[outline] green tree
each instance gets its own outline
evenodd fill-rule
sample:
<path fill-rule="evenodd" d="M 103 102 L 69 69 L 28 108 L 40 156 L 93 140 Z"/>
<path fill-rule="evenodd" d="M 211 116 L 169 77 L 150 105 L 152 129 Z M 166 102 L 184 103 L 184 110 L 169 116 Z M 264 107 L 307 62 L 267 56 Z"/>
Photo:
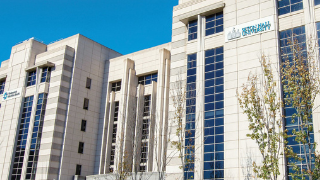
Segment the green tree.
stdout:
<path fill-rule="evenodd" d="M 276 180 L 280 174 L 279 167 L 279 157 L 281 154 L 282 141 L 281 141 L 283 132 L 282 131 L 281 104 L 281 100 L 279 94 L 279 87 L 272 71 L 271 65 L 266 56 L 262 55 L 260 60 L 261 64 L 262 75 L 261 76 L 249 74 L 247 83 L 242 85 L 242 91 L 240 94 L 237 92 L 239 104 L 248 118 L 249 122 L 249 129 L 251 132 L 246 135 L 257 143 L 262 159 L 261 164 L 253 161 L 253 170 L 258 178 Z"/>
<path fill-rule="evenodd" d="M 292 172 L 289 172 L 293 179 L 305 179 L 308 177 L 309 180 L 320 178 L 319 167 L 319 155 L 315 155 L 316 144 L 313 140 L 313 135 L 314 131 L 313 126 L 312 114 L 315 109 L 315 99 L 320 93 L 320 80 L 319 75 L 318 60 L 316 57 L 316 51 L 319 48 L 310 41 L 308 43 L 307 48 L 300 45 L 296 39 L 292 41 L 289 41 L 291 52 L 289 55 L 284 56 L 284 59 L 281 65 L 281 72 L 282 84 L 284 95 L 284 101 L 287 108 L 290 107 L 294 109 L 294 113 L 292 114 L 291 123 L 295 125 L 293 130 L 286 130 L 286 143 L 290 142 L 286 147 L 285 152 L 289 160 L 289 165 L 292 166 Z M 302 154 L 297 154 L 290 145 L 292 141 L 301 148 Z M 304 166 L 298 165 L 296 164 L 304 164 Z"/>

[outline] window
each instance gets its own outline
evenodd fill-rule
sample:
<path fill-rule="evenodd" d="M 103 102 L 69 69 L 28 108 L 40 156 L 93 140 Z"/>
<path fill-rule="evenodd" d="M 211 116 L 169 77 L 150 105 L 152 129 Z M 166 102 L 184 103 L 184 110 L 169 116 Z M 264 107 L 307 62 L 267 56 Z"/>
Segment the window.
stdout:
<path fill-rule="evenodd" d="M 192 20 L 194 21 L 190 21 L 188 24 L 188 41 L 195 39 L 197 39 L 197 29 L 198 25 L 197 24 L 197 20 Z"/>
<path fill-rule="evenodd" d="M 42 69 L 41 80 L 40 82 L 42 83 L 45 82 L 50 82 L 51 68 L 52 67 L 46 67 Z"/>
<path fill-rule="evenodd" d="M 117 82 L 115 82 L 111 84 L 112 86 L 111 87 L 111 91 L 116 91 L 114 92 L 122 90 L 121 89 L 121 81 Z"/>
<path fill-rule="evenodd" d="M 0 94 L 3 94 L 5 86 L 5 80 L 6 79 L 0 81 Z"/>
<path fill-rule="evenodd" d="M 280 32 L 281 61 L 283 62 L 287 60 L 291 60 L 301 55 L 307 60 L 306 37 L 305 32 L 305 28 L 306 27 L 302 26 Z M 292 137 L 287 138 L 287 146 L 292 147 L 293 152 L 297 154 L 297 155 L 305 160 L 299 161 L 293 158 L 287 158 L 287 168 L 288 172 L 293 172 L 292 168 L 295 167 L 289 163 L 293 163 L 298 166 L 299 169 L 306 169 L 305 158 L 310 159 L 304 156 L 305 153 L 309 154 L 309 148 L 306 149 L 306 153 L 304 150 L 303 145 L 295 140 L 296 136 L 293 135 L 293 131 L 298 131 L 300 126 L 295 118 L 295 122 L 293 122 L 293 115 L 296 111 L 291 105 L 286 104 L 284 105 L 285 125 L 285 129 L 288 130 L 288 135 L 292 135 Z M 301 52 L 293 52 L 292 50 L 293 46 L 301 48 Z M 311 143 L 313 143 L 314 135 L 313 131 L 310 134 Z M 320 28 L 320 24 L 317 23 L 317 31 L 319 32 Z M 314 154 L 312 153 L 310 158 L 314 158 Z M 314 167 L 314 161 L 311 166 Z M 289 179 L 293 178 L 289 176 Z M 312 124 L 312 121 L 309 123 Z"/>
<path fill-rule="evenodd" d="M 206 16 L 206 25 L 205 29 L 206 36 L 213 34 L 218 33 L 223 31 L 223 12 L 219 12 L 221 13 L 217 13 L 209 16 Z"/>
<path fill-rule="evenodd" d="M 88 109 L 89 103 L 89 99 L 85 98 L 84 99 L 83 109 L 89 110 Z"/>
<path fill-rule="evenodd" d="M 81 175 L 81 171 L 82 165 L 77 164 L 76 166 L 76 170 L 75 175 Z"/>
<path fill-rule="evenodd" d="M 112 167 L 114 164 L 114 160 L 116 144 L 117 136 L 117 126 L 119 106 L 119 102 L 117 101 L 118 102 L 114 102 L 114 115 L 113 128 L 111 136 L 112 136 L 111 142 L 110 159 L 110 164 L 109 171 L 112 172 L 113 172 L 113 167 Z"/>
<path fill-rule="evenodd" d="M 31 86 L 36 84 L 36 71 L 30 71 L 32 72 L 28 72 L 27 81 L 27 86 Z"/>
<path fill-rule="evenodd" d="M 224 76 L 223 47 L 219 47 L 217 48 L 205 51 L 205 86 L 204 123 L 204 179 L 224 179 L 224 83 Z"/>
<path fill-rule="evenodd" d="M 303 9 L 303 1 L 301 0 L 278 0 L 278 11 L 279 15 L 281 15 L 296 11 Z"/>
<path fill-rule="evenodd" d="M 79 142 L 78 151 L 78 153 L 83 154 L 84 148 L 84 142 Z"/>
<path fill-rule="evenodd" d="M 186 101 L 186 115 L 185 136 L 185 154 L 186 154 L 185 158 L 187 158 L 186 163 L 187 161 L 186 166 L 184 170 L 185 175 L 185 179 L 194 179 L 194 155 L 195 151 L 194 147 L 194 143 L 195 135 L 194 137 L 195 127 L 195 122 L 196 100 L 196 79 L 197 57 L 197 53 L 188 55 L 187 60 L 187 80 Z"/>
<path fill-rule="evenodd" d="M 147 159 L 148 149 L 148 142 L 143 142 L 141 145 L 141 163 L 146 163 L 148 158 Z"/>
<path fill-rule="evenodd" d="M 31 142 L 28 160 L 28 163 L 26 175 L 26 179 L 35 179 L 37 169 L 37 165 L 39 154 L 43 125 L 45 112 L 47 101 L 47 95 L 46 93 L 42 93 L 38 95 L 38 99 L 36 108 L 36 112 L 35 117 L 33 129 Z"/>
<path fill-rule="evenodd" d="M 315 0 L 314 4 L 317 5 L 319 5 L 320 4 L 320 0 Z"/>
<path fill-rule="evenodd" d="M 150 83 L 153 81 L 157 82 L 157 73 L 153 73 L 155 74 L 144 75 L 146 76 L 140 76 L 138 79 L 138 83 L 144 85 L 152 84 Z"/>
<path fill-rule="evenodd" d="M 91 88 L 91 79 L 87 77 L 86 84 L 86 88 L 89 89 Z"/>
<path fill-rule="evenodd" d="M 85 132 L 86 131 L 86 127 L 87 121 L 86 120 L 82 120 L 81 123 L 81 131 Z"/>
<path fill-rule="evenodd" d="M 29 96 L 24 98 L 22 113 L 21 114 L 20 123 L 17 128 L 18 134 L 18 136 L 16 142 L 16 148 L 14 153 L 13 166 L 11 174 L 12 174 L 11 179 L 20 179 L 21 177 L 23 162 L 27 141 L 28 132 L 32 109 L 33 100 L 33 96 Z"/>

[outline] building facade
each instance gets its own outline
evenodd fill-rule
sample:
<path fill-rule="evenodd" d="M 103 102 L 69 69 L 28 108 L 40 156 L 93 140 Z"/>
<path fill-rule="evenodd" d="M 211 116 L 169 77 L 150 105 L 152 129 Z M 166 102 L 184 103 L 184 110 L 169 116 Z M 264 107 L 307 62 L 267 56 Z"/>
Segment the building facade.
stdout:
<path fill-rule="evenodd" d="M 320 0 L 283 0 L 279 1 L 261 0 L 257 1 L 243 0 L 179 0 L 179 4 L 173 8 L 172 29 L 172 42 L 126 55 L 122 55 L 81 35 L 76 35 L 49 45 L 30 39 L 13 47 L 9 60 L 2 62 L 0 70 L 0 94 L 4 94 L 1 100 L 0 119 L 1 136 L 0 179 L 121 179 L 135 176 L 136 179 L 227 179 L 252 179 L 252 162 L 261 160 L 261 156 L 256 143 L 245 135 L 249 133 L 247 117 L 240 108 L 236 93 L 247 80 L 249 73 L 261 73 L 260 57 L 264 54 L 270 59 L 276 72 L 283 58 L 292 56 L 288 42 L 297 40 L 302 47 L 308 46 L 308 40 L 318 41 L 320 29 Z M 291 123 L 292 107 L 283 107 L 285 128 L 292 131 L 298 125 Z M 316 120 L 319 116 L 319 110 L 315 109 L 313 113 L 313 142 L 320 142 L 319 130 L 320 126 Z M 291 178 L 287 175 L 292 169 L 285 157 L 280 156 L 280 177 Z M 288 141 L 298 155 L 303 155 L 301 145 Z M 183 156 L 177 151 L 176 144 L 180 139 L 183 144 Z M 282 93 L 280 83 L 278 83 L 279 97 Z M 183 157 L 188 157 L 188 162 L 184 162 Z M 298 166 L 305 167 L 304 162 Z M 316 107 L 320 103 L 317 98 Z"/>

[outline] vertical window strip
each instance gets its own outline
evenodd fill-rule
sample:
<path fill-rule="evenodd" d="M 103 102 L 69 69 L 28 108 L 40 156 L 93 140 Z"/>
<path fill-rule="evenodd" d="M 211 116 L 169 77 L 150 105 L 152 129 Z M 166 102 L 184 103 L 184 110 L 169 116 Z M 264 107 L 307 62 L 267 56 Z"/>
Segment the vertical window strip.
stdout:
<path fill-rule="evenodd" d="M 36 71 L 30 71 L 32 72 L 28 72 L 27 81 L 27 86 L 31 86 L 36 84 Z"/>
<path fill-rule="evenodd" d="M 115 107 L 114 112 L 113 128 L 112 135 L 112 140 L 110 156 L 110 164 L 109 171 L 112 172 L 113 172 L 114 161 L 115 157 L 116 141 L 117 135 L 116 137 L 117 133 L 117 126 L 118 116 L 119 106 L 119 102 L 117 101 L 118 102 L 114 102 Z"/>
<path fill-rule="evenodd" d="M 281 15 L 289 13 L 303 9 L 303 1 L 301 0 L 278 0 L 278 11 L 279 15 Z"/>
<path fill-rule="evenodd" d="M 218 33 L 223 31 L 223 12 L 219 12 L 221 13 L 217 13 L 209 16 L 206 16 L 206 26 L 205 30 L 206 36 L 213 34 Z"/>
<path fill-rule="evenodd" d="M 25 153 L 28 131 L 30 120 L 32 109 L 33 100 L 33 96 L 29 96 L 24 98 L 23 107 L 21 115 L 20 124 L 19 124 L 17 129 L 18 131 L 17 135 L 16 148 L 14 154 L 13 166 L 11 174 L 11 179 L 14 180 L 20 180 L 22 171 L 23 161 Z"/>
<path fill-rule="evenodd" d="M 41 83 L 46 82 L 50 82 L 51 71 L 51 67 L 46 67 L 42 69 L 41 78 L 41 82 L 40 80 Z"/>
<path fill-rule="evenodd" d="M 144 106 L 142 124 L 142 132 L 141 149 L 140 168 L 140 172 L 145 172 L 147 168 L 148 154 L 149 133 L 150 121 L 150 114 L 151 96 L 149 95 L 145 96 L 144 97 Z"/>
<path fill-rule="evenodd" d="M 7 82 L 5 80 L 1 80 L 0 83 L 0 94 L 3 94 L 5 86 L 5 82 Z"/>
<path fill-rule="evenodd" d="M 293 55 L 292 49 L 293 47 L 292 43 L 297 43 L 298 46 L 302 47 L 302 51 L 303 57 L 307 57 L 305 27 L 303 26 L 295 28 L 291 29 L 290 29 L 280 32 L 280 38 L 281 56 L 282 63 L 283 62 L 288 59 L 292 61 Z M 285 127 L 288 131 L 288 135 L 292 135 L 292 131 L 294 130 L 298 130 L 298 121 L 292 122 L 292 115 L 297 111 L 289 105 L 285 104 L 284 110 L 285 118 Z M 304 156 L 303 147 L 302 145 L 295 141 L 295 136 L 287 138 L 288 143 L 287 145 L 291 147 L 292 147 L 294 153 L 297 153 L 298 156 L 302 157 Z M 304 168 L 305 170 L 306 165 L 305 161 L 298 161 L 293 158 L 288 158 L 287 163 L 287 168 L 289 173 L 294 173 L 293 168 L 293 166 L 290 166 L 289 163 L 294 163 L 299 166 L 297 167 Z M 317 23 L 317 30 L 319 34 L 320 28 L 320 24 Z M 313 141 L 314 138 L 314 133 L 311 133 L 311 137 Z M 314 157 L 314 154 L 311 155 Z M 291 178 L 290 175 L 289 178 Z"/>
<path fill-rule="evenodd" d="M 186 101 L 186 115 L 185 136 L 185 156 L 184 179 L 194 179 L 194 162 L 195 146 L 194 148 L 195 142 L 195 127 L 196 105 L 196 77 L 197 57 L 197 53 L 188 55 L 187 60 L 187 80 Z"/>
<path fill-rule="evenodd" d="M 27 170 L 26 175 L 26 179 L 30 179 L 34 180 L 35 178 L 39 153 L 41 141 L 42 132 L 44 119 L 45 112 L 47 101 L 47 93 L 42 93 L 38 95 L 37 107 L 33 129 L 31 142 L 29 154 Z"/>
<path fill-rule="evenodd" d="M 197 20 L 192 20 L 194 21 L 190 21 L 188 24 L 188 41 L 195 39 L 197 39 L 197 29 L 198 25 Z"/>
<path fill-rule="evenodd" d="M 218 48 L 205 51 L 205 101 L 204 108 L 205 112 L 204 123 L 204 179 L 224 179 L 224 86 L 224 75 L 223 52 L 223 46 Z"/>

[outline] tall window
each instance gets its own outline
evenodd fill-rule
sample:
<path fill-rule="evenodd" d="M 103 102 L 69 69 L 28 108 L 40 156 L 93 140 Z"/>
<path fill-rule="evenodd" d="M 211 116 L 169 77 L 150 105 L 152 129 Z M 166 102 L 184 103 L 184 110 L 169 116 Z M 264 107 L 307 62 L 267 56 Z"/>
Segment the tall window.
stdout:
<path fill-rule="evenodd" d="M 88 110 L 89 104 L 89 99 L 85 98 L 84 97 L 83 109 Z"/>
<path fill-rule="evenodd" d="M 81 173 L 82 165 L 77 164 L 76 166 L 76 170 L 75 175 L 81 175 Z"/>
<path fill-rule="evenodd" d="M 205 102 L 204 109 L 205 111 L 204 124 L 204 179 L 224 179 L 224 86 L 223 88 L 224 82 L 223 47 L 218 48 L 205 51 Z"/>
<path fill-rule="evenodd" d="M 114 110 L 113 128 L 112 135 L 112 141 L 110 155 L 110 164 L 109 171 L 112 172 L 113 172 L 114 167 L 112 166 L 114 166 L 115 152 L 116 146 L 117 130 L 118 116 L 119 106 L 119 102 L 114 102 L 115 109 Z"/>
<path fill-rule="evenodd" d="M 223 12 L 219 12 L 221 13 L 217 13 L 209 16 L 206 16 L 206 28 L 204 29 L 206 29 L 205 33 L 206 31 L 206 36 L 213 34 L 218 33 L 223 31 Z"/>
<path fill-rule="evenodd" d="M 43 82 L 50 82 L 51 68 L 52 67 L 44 67 L 46 68 L 42 68 L 41 78 L 41 82 L 40 80 L 41 84 Z"/>
<path fill-rule="evenodd" d="M 121 81 L 117 81 L 119 82 L 115 82 L 111 84 L 111 91 L 116 91 L 114 92 L 119 91 L 121 90 Z"/>
<path fill-rule="evenodd" d="M 197 20 L 192 20 L 194 21 L 190 21 L 188 24 L 188 41 L 195 39 L 197 39 L 197 29 L 198 25 L 197 24 Z"/>
<path fill-rule="evenodd" d="M 27 82 L 27 86 L 31 86 L 36 84 L 36 71 L 30 71 L 29 73 L 28 71 Z"/>
<path fill-rule="evenodd" d="M 280 32 L 280 37 L 281 57 L 283 62 L 288 59 L 291 60 L 294 56 L 292 49 L 293 47 L 292 42 L 297 43 L 298 46 L 302 48 L 302 52 L 301 52 L 303 57 L 307 57 L 306 42 L 305 27 L 298 27 Z M 293 115 L 297 111 L 290 105 L 285 104 L 284 110 L 285 116 L 285 127 L 288 131 L 288 135 L 293 135 L 292 137 L 287 138 L 288 146 L 292 147 L 293 152 L 297 154 L 300 157 L 304 158 L 304 159 L 309 157 L 304 157 L 303 143 L 295 141 L 296 136 L 293 133 L 293 131 L 299 131 L 299 122 L 296 117 L 294 122 L 292 121 Z M 301 169 L 306 169 L 306 165 L 305 161 L 299 161 L 293 158 L 288 158 L 288 164 L 287 168 L 289 173 L 294 173 L 293 166 L 290 166 L 289 163 L 293 163 L 297 165 Z M 314 139 L 314 133 L 312 131 L 310 134 L 312 144 Z M 307 149 L 307 154 L 309 153 L 309 149 Z M 319 30 L 319 26 L 317 26 L 317 30 Z M 314 157 L 314 154 L 311 155 Z"/>
<path fill-rule="evenodd" d="M 303 1 L 301 0 L 278 0 L 278 11 L 279 15 L 281 15 L 296 11 L 303 9 Z"/>
<path fill-rule="evenodd" d="M 24 98 L 23 107 L 21 115 L 20 124 L 19 124 L 17 129 L 18 131 L 17 135 L 16 148 L 14 154 L 13 166 L 11 174 L 11 179 L 14 180 L 20 180 L 22 171 L 23 161 L 25 153 L 27 138 L 29 125 L 32 109 L 33 100 L 33 96 L 29 96 Z"/>
<path fill-rule="evenodd" d="M 153 81 L 157 82 L 157 73 L 153 73 L 155 74 L 144 75 L 146 76 L 140 76 L 138 79 L 138 83 L 141 84 L 146 85 L 151 84 L 152 80 Z"/>
<path fill-rule="evenodd" d="M 83 154 L 84 150 L 84 142 L 79 142 L 78 149 L 78 153 Z"/>
<path fill-rule="evenodd" d="M 150 114 L 151 96 L 149 95 L 145 96 L 144 97 L 144 107 L 142 123 L 142 134 L 141 147 L 141 151 L 140 168 L 140 172 L 142 172 L 146 171 L 147 167 L 148 155 L 148 148 L 149 136 L 150 118 Z"/>
<path fill-rule="evenodd" d="M 91 80 L 92 82 L 91 78 L 88 78 L 87 76 L 86 83 L 86 88 L 89 89 L 91 88 Z"/>
<path fill-rule="evenodd" d="M 1 80 L 0 83 L 0 94 L 3 94 L 5 86 L 5 81 L 6 83 L 5 79 L 3 80 Z"/>
<path fill-rule="evenodd" d="M 187 58 L 187 82 L 186 103 L 186 116 L 185 137 L 185 162 L 184 173 L 185 179 L 194 179 L 194 159 L 195 147 L 194 149 L 195 141 L 195 123 L 196 101 L 196 78 L 197 54 L 190 54 Z"/>
<path fill-rule="evenodd" d="M 41 141 L 42 131 L 44 118 L 47 100 L 47 95 L 46 93 L 42 93 L 38 95 L 38 99 L 36 108 L 36 112 L 35 117 L 33 129 L 31 142 L 28 160 L 28 163 L 26 175 L 26 179 L 30 179 L 34 180 L 35 178 L 39 153 Z"/>

